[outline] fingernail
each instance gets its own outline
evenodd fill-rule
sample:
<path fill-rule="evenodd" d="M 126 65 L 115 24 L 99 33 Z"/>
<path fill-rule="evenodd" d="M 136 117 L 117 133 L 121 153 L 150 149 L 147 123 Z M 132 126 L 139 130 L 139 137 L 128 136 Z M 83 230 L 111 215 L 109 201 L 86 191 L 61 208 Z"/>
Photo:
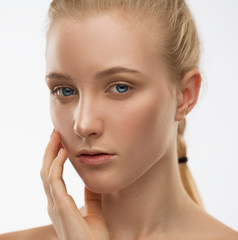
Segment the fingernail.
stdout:
<path fill-rule="evenodd" d="M 58 155 L 59 155 L 63 152 L 63 148 L 62 147 L 59 151 Z"/>
<path fill-rule="evenodd" d="M 52 138 L 53 134 L 55 131 L 55 130 L 54 128 L 51 134 L 50 139 Z"/>

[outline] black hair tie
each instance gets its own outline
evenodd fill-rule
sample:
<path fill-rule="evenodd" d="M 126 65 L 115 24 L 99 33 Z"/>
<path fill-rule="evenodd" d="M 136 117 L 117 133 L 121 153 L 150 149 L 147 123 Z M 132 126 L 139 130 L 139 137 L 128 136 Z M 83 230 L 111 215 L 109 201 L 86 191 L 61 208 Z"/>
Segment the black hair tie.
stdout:
<path fill-rule="evenodd" d="M 188 160 L 187 157 L 182 157 L 184 158 L 179 158 L 178 161 L 179 165 L 181 163 L 187 163 Z"/>

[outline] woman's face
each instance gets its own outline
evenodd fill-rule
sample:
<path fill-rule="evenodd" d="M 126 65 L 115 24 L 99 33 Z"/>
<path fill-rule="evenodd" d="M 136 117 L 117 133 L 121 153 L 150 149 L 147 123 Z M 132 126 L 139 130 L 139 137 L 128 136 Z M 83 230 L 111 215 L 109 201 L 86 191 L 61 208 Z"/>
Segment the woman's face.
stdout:
<path fill-rule="evenodd" d="M 121 190 L 133 183 L 145 174 L 149 169 L 169 152 L 176 139 L 176 124 L 175 120 L 176 106 L 175 86 L 171 83 L 162 60 L 154 50 L 152 36 L 145 34 L 146 27 L 140 24 L 136 25 L 136 21 L 127 21 L 118 16 L 100 15 L 89 18 L 82 23 L 78 20 L 66 19 L 54 25 L 48 36 L 46 57 L 47 65 L 47 84 L 52 92 L 50 99 L 51 116 L 54 127 L 60 134 L 64 148 L 68 151 L 69 159 L 87 187 L 94 192 L 107 193 Z M 109 162 L 95 166 L 86 165 L 79 161 L 78 154 L 84 148 L 95 149 L 116 155 Z"/>

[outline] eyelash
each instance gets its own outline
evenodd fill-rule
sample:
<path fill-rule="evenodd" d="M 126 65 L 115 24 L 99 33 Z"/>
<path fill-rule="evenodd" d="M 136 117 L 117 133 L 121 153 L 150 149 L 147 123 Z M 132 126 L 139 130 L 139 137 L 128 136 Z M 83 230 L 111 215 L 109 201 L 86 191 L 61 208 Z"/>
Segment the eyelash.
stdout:
<path fill-rule="evenodd" d="M 62 87 L 55 87 L 51 92 L 52 95 L 56 95 L 56 97 L 61 98 L 67 98 L 67 96 L 58 96 L 60 95 L 56 93 L 61 90 L 66 89 L 66 88 L 74 91 L 74 94 L 73 94 L 69 96 L 75 95 L 75 90 L 73 90 L 73 88 L 61 86 Z"/>
<path fill-rule="evenodd" d="M 124 86 L 128 87 L 128 90 L 124 93 L 114 92 L 111 94 L 120 95 L 125 95 L 129 93 L 129 91 L 133 89 L 132 87 L 126 84 L 122 83 L 119 83 L 115 84 L 109 87 L 110 90 L 111 88 L 119 85 L 126 87 Z"/>
<path fill-rule="evenodd" d="M 75 93 L 75 90 L 72 90 L 74 89 L 69 87 L 59 86 L 61 87 L 55 87 L 51 92 L 52 95 L 56 95 L 59 98 L 67 98 L 67 96 L 60 96 L 56 93 L 61 90 L 66 89 L 66 88 L 74 91 L 74 93 L 71 95 L 69 95 L 69 97 L 76 94 Z M 128 84 L 118 83 L 116 84 L 115 84 L 109 87 L 109 89 L 116 86 L 121 85 L 125 87 L 125 86 L 128 87 L 128 90 L 124 93 L 115 92 L 111 94 L 118 95 L 124 95 L 128 94 L 129 90 L 133 89 L 131 88 L 133 87 L 126 85 Z"/>

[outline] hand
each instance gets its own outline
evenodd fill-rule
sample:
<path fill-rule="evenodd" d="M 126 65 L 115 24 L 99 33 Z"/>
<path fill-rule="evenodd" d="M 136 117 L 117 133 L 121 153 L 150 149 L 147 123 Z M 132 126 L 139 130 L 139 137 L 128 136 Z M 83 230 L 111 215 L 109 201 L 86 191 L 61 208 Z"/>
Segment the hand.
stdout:
<path fill-rule="evenodd" d="M 85 186 L 85 200 L 86 216 L 82 216 L 73 199 L 67 192 L 64 181 L 62 177 L 64 164 L 68 156 L 66 150 L 62 148 L 59 134 L 54 131 L 48 144 L 45 151 L 41 172 L 41 176 L 48 201 L 48 212 L 58 236 L 59 240 L 109 240 L 109 235 L 102 212 L 101 205 L 101 194 L 96 194 L 90 191 Z"/>

